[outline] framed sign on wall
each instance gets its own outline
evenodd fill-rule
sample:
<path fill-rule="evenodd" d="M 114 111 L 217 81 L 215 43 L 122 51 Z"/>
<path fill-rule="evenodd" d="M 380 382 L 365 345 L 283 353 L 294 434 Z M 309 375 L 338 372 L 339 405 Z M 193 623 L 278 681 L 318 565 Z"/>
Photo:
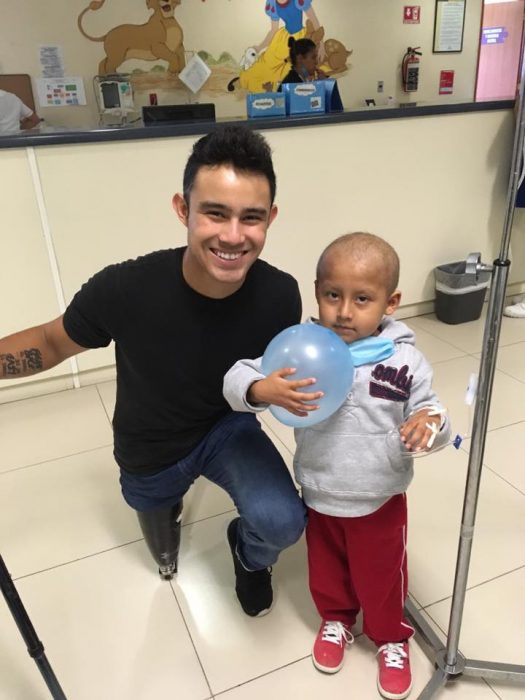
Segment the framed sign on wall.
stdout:
<path fill-rule="evenodd" d="M 458 53 L 462 51 L 463 45 L 463 40 L 466 0 L 436 0 L 434 27 L 433 53 Z"/>

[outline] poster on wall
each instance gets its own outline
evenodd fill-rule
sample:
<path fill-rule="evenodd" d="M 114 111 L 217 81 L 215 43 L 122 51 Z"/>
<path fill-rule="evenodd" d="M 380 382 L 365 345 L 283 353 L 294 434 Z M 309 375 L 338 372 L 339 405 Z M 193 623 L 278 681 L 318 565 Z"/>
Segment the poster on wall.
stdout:
<path fill-rule="evenodd" d="M 65 107 L 86 105 L 86 99 L 83 81 L 82 77 L 65 77 L 61 78 L 40 78 L 36 80 L 40 107 Z"/>
<path fill-rule="evenodd" d="M 450 95 L 453 93 L 454 75 L 454 70 L 441 70 L 440 74 L 439 89 L 439 95 Z"/>
<path fill-rule="evenodd" d="M 448 53 L 461 52 L 463 47 L 463 40 L 466 0 L 436 0 L 433 51 L 435 53 Z"/>
<path fill-rule="evenodd" d="M 409 6 L 404 6 L 403 15 L 403 24 L 420 24 L 420 9 L 421 9 L 419 5 L 411 5 Z"/>
<path fill-rule="evenodd" d="M 60 46 L 52 45 L 41 45 L 39 48 L 39 59 L 42 71 L 42 78 L 54 78 L 64 76 L 65 71 L 64 66 L 63 51 Z"/>

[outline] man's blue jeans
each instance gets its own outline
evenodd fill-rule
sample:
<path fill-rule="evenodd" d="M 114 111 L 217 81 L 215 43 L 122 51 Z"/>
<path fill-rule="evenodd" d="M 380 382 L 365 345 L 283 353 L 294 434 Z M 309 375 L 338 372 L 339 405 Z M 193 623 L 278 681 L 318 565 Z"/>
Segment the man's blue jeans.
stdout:
<path fill-rule="evenodd" d="M 274 564 L 280 552 L 298 540 L 305 526 L 305 509 L 283 459 L 271 441 L 263 431 L 255 416 L 249 413 L 231 413 L 217 423 L 207 435 L 188 456 L 158 473 L 151 475 L 136 475 L 121 470 L 120 482 L 125 500 L 131 507 L 140 512 L 169 508 L 180 501 L 197 477 L 202 476 L 226 490 L 234 502 L 240 515 L 237 552 L 242 563 L 248 570 L 259 570 Z"/>

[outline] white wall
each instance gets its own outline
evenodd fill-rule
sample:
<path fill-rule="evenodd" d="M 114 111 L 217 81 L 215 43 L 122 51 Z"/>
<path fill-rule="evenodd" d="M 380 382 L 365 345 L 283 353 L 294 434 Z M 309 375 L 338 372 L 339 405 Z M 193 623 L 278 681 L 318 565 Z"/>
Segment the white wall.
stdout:
<path fill-rule="evenodd" d="M 313 279 L 318 254 L 331 239 L 351 230 L 367 230 L 385 237 L 396 247 L 402 260 L 403 315 L 427 311 L 434 296 L 432 270 L 438 264 L 464 258 L 471 251 L 479 250 L 488 262 L 497 255 L 502 227 L 513 130 L 513 114 L 507 110 L 277 130 L 265 132 L 274 151 L 280 213 L 270 230 L 264 258 L 294 274 L 300 282 L 306 315 L 314 312 Z M 171 197 L 181 186 L 182 172 L 194 138 L 181 137 L 138 141 L 42 147 L 35 149 L 48 219 L 66 300 L 70 299 L 84 281 L 103 266 L 159 248 L 183 245 L 186 233 L 171 210 Z M 0 150 L 0 190 L 2 194 L 2 214 L 0 296 L 2 300 L 1 336 L 59 315 L 26 150 Z M 525 220 L 518 209 L 513 240 L 511 282 L 525 282 Z M 83 382 L 93 381 L 93 371 L 113 364 L 112 349 L 86 352 L 78 357 Z M 0 402 L 17 398 L 23 392 L 50 391 L 37 377 L 25 385 L 1 383 Z M 70 376 L 58 380 L 58 388 L 71 385 Z M 67 364 L 55 370 L 60 376 L 69 371 Z"/>
<path fill-rule="evenodd" d="M 435 0 L 419 0 L 422 22 L 418 25 L 406 25 L 402 23 L 403 0 L 314 0 L 313 6 L 328 36 L 337 38 L 353 51 L 348 72 L 338 78 L 345 108 L 363 106 L 364 97 L 375 97 L 378 104 L 386 103 L 387 96 L 435 103 L 472 99 L 474 92 L 482 0 L 467 0 L 464 49 L 460 54 L 432 54 L 432 44 Z M 91 42 L 81 35 L 77 27 L 77 17 L 88 4 L 88 0 L 49 0 L 45 2 L 0 0 L 0 73 L 29 73 L 33 80 L 41 75 L 38 48 L 41 44 L 60 45 L 63 49 L 66 75 L 83 77 L 89 103 L 87 107 L 40 108 L 40 113 L 51 126 L 82 127 L 95 125 L 97 114 L 92 84 L 99 62 L 104 56 L 102 44 Z M 229 51 L 238 61 L 248 46 L 260 43 L 271 25 L 264 11 L 264 0 L 183 0 L 175 15 L 184 29 L 186 50 L 206 50 L 217 58 L 224 51 Z M 140 24 L 146 22 L 150 14 L 144 0 L 107 0 L 100 10 L 88 12 L 84 19 L 85 30 L 96 37 L 121 24 Z M 419 91 L 411 96 L 403 95 L 400 84 L 400 62 L 408 46 L 420 46 L 423 52 Z M 204 89 L 198 97 L 199 101 L 216 101 L 218 116 L 244 116 L 246 112 L 244 93 L 210 92 Z M 455 93 L 451 96 L 438 96 L 439 72 L 442 68 L 455 70 Z M 187 101 L 187 91 L 156 91 L 163 103 Z M 134 60 L 125 62 L 119 70 L 124 71 L 138 66 L 149 71 L 154 63 Z M 147 91 L 135 96 L 138 106 L 146 103 L 149 95 Z M 377 94 L 377 80 L 384 80 L 384 94 Z"/>

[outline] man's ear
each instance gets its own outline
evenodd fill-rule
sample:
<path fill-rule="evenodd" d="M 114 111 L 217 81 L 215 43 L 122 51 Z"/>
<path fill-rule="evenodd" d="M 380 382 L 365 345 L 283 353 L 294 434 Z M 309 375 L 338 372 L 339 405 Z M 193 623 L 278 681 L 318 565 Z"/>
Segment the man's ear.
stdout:
<path fill-rule="evenodd" d="M 387 302 L 387 306 L 385 310 L 385 315 L 389 315 L 393 314 L 400 304 L 401 298 L 401 290 L 395 290 L 389 297 Z"/>
<path fill-rule="evenodd" d="M 276 217 L 278 213 L 278 209 L 277 205 L 273 204 L 272 205 L 270 211 L 268 222 L 268 227 L 272 224 Z"/>
<path fill-rule="evenodd" d="M 319 281 L 316 279 L 314 282 L 315 296 L 317 303 L 319 303 Z"/>
<path fill-rule="evenodd" d="M 172 205 L 179 219 L 183 223 L 184 227 L 188 225 L 189 208 L 183 195 L 177 192 L 172 199 Z"/>

